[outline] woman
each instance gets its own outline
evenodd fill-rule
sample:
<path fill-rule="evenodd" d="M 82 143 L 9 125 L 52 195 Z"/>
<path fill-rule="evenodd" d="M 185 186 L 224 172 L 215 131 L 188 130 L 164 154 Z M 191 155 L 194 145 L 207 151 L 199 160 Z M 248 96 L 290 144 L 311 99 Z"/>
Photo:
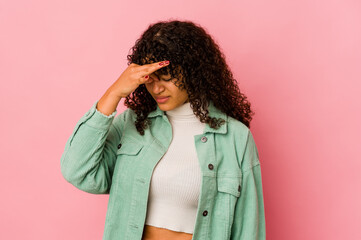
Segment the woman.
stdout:
<path fill-rule="evenodd" d="M 65 179 L 79 189 L 94 194 L 109 194 L 109 200 L 103 239 L 152 240 L 201 240 L 205 239 L 224 240 L 254 240 L 265 239 L 265 221 L 260 164 L 256 145 L 249 129 L 253 113 L 245 95 L 240 92 L 236 81 L 233 77 L 218 46 L 211 37 L 201 26 L 189 21 L 162 21 L 149 26 L 134 46 L 132 54 L 128 56 L 128 67 L 104 94 L 78 122 L 66 145 L 61 160 L 61 170 Z M 122 98 L 128 108 L 116 117 L 116 108 Z"/>

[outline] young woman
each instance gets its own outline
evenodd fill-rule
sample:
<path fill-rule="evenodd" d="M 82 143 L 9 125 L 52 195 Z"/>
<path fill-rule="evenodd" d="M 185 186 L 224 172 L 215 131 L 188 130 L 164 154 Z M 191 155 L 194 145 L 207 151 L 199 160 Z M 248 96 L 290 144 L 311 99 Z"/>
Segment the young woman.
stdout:
<path fill-rule="evenodd" d="M 95 194 L 109 194 L 109 199 L 103 239 L 136 240 L 265 240 L 265 220 L 260 162 L 256 145 L 249 128 L 253 113 L 245 95 L 241 93 L 220 49 L 210 35 L 201 26 L 189 21 L 178 21 L 174 20 L 155 23 L 149 26 L 132 49 L 132 54 L 128 56 L 128 67 L 103 95 L 77 123 L 73 132 L 66 144 L 61 160 L 61 170 L 65 179 L 80 190 Z M 115 117 L 117 106 L 122 98 L 128 109 Z"/>

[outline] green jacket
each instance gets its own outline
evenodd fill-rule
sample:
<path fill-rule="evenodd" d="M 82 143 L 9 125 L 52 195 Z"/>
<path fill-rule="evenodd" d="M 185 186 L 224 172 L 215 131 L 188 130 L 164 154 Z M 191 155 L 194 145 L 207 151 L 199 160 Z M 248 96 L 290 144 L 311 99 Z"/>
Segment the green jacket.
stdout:
<path fill-rule="evenodd" d="M 128 109 L 115 117 L 117 110 L 107 117 L 96 109 L 97 100 L 87 113 L 83 115 L 77 123 L 71 136 L 67 141 L 61 159 L 61 172 L 66 181 L 83 191 L 94 194 L 109 194 L 109 198 L 104 229 L 103 240 L 141 240 L 147 211 L 147 204 L 150 182 L 154 167 L 166 152 L 172 140 L 172 127 L 166 115 L 159 107 L 148 115 L 152 123 L 143 136 L 138 133 L 134 124 L 136 117 L 134 110 Z M 202 182 L 196 218 L 192 240 L 265 240 L 266 231 L 261 173 L 258 151 L 253 137 L 249 129 L 241 122 L 223 113 L 210 102 L 208 109 L 210 116 L 224 118 L 227 122 L 218 129 L 213 129 L 206 124 L 203 134 L 195 135 L 194 142 L 202 174 Z"/>

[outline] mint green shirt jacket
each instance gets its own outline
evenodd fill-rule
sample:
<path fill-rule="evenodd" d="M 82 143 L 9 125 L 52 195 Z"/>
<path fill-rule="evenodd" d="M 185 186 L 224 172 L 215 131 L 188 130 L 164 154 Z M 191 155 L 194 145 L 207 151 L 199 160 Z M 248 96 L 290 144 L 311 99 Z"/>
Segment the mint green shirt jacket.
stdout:
<path fill-rule="evenodd" d="M 172 140 L 172 127 L 166 115 L 159 107 L 148 115 L 152 123 L 143 136 L 138 133 L 134 124 L 136 117 L 134 110 L 127 109 L 115 117 L 117 110 L 108 116 L 96 110 L 97 100 L 88 111 L 80 118 L 65 145 L 64 151 L 61 157 L 61 172 L 66 181 L 70 183 L 78 189 L 93 194 L 109 194 L 109 198 L 103 236 L 103 240 L 141 240 L 144 228 L 147 210 L 147 205 L 150 183 L 154 167 L 166 152 Z M 213 129 L 206 123 L 203 134 L 194 135 L 194 142 L 201 170 L 202 180 L 194 230 L 192 240 L 261 240 L 265 239 L 266 232 L 261 170 L 258 152 L 254 139 L 248 127 L 241 122 L 225 114 L 215 107 L 211 101 L 208 107 L 209 115 L 213 117 L 226 119 L 226 123 L 218 129 Z"/>

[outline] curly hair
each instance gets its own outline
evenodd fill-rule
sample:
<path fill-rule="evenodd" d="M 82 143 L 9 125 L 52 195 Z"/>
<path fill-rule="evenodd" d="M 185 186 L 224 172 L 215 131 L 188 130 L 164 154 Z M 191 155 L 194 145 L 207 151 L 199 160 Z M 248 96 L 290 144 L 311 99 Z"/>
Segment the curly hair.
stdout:
<path fill-rule="evenodd" d="M 244 94 L 240 92 L 237 81 L 233 77 L 233 75 L 225 61 L 225 57 L 218 45 L 206 31 L 206 30 L 197 24 L 190 21 L 168 20 L 150 24 L 132 48 L 131 54 L 127 55 L 128 65 L 132 63 L 142 65 L 167 60 L 171 61 L 168 66 L 158 69 L 155 73 L 161 75 L 171 75 L 173 83 L 180 89 L 186 89 L 189 101 L 194 113 L 202 123 L 208 123 L 210 127 L 217 129 L 220 125 L 224 124 L 225 120 L 221 118 L 217 119 L 209 116 L 207 107 L 211 99 L 215 107 L 230 116 L 240 121 L 250 128 L 250 122 L 254 114 L 251 110 L 249 102 Z M 131 109 L 136 113 L 137 117 L 135 124 L 137 131 L 144 136 L 144 131 L 152 122 L 147 118 L 148 114 L 157 109 L 157 103 L 146 89 L 145 84 L 141 84 L 132 93 L 125 98 L 124 105 Z"/>

